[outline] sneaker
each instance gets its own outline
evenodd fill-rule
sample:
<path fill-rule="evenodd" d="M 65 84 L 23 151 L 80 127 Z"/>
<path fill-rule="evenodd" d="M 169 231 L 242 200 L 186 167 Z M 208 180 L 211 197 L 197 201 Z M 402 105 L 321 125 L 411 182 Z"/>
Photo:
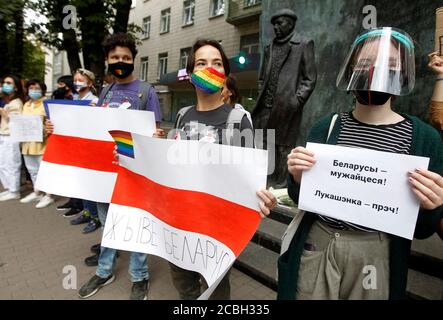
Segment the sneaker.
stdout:
<path fill-rule="evenodd" d="M 94 275 L 90 280 L 81 287 L 78 293 L 79 297 L 83 299 L 89 298 L 90 297 L 97 293 L 100 288 L 110 284 L 115 280 L 115 276 L 114 275 L 110 275 L 110 276 L 106 278 L 102 278 L 96 275 Z"/>
<path fill-rule="evenodd" d="M 71 208 L 69 211 L 63 214 L 64 217 L 70 217 L 74 216 L 78 214 L 83 211 L 81 209 Z"/>
<path fill-rule="evenodd" d="M 35 207 L 35 208 L 40 209 L 45 208 L 53 203 L 54 203 L 54 200 L 51 196 L 47 195 L 46 195 L 41 198 L 41 199 L 37 204 Z"/>
<path fill-rule="evenodd" d="M 101 224 L 99 220 L 95 218 L 92 218 L 89 222 L 85 227 L 83 230 L 83 233 L 86 234 L 94 231 L 100 228 Z"/>
<path fill-rule="evenodd" d="M 56 210 L 61 211 L 65 210 L 72 209 L 72 205 L 70 200 L 68 201 L 64 204 L 59 206 L 57 206 Z"/>
<path fill-rule="evenodd" d="M 137 281 L 139 282 L 134 282 L 132 288 L 130 298 L 130 300 L 147 300 L 148 298 L 148 293 L 150 285 L 149 280 L 148 278 L 147 280 Z"/>
<path fill-rule="evenodd" d="M 89 211 L 85 209 L 81 213 L 78 217 L 70 221 L 71 225 L 77 225 L 87 223 L 91 221 L 91 216 Z"/>
<path fill-rule="evenodd" d="M 97 243 L 99 244 L 96 244 L 92 246 L 91 246 L 90 250 L 92 253 L 99 254 L 101 250 L 101 243 Z"/>
<path fill-rule="evenodd" d="M 4 195 L 0 197 L 0 201 L 2 201 L 15 200 L 20 199 L 20 193 L 18 192 L 13 192 L 7 191 Z"/>
<path fill-rule="evenodd" d="M 98 266 L 99 254 L 95 254 L 86 258 L 85 259 L 84 261 L 87 266 Z"/>
<path fill-rule="evenodd" d="M 4 191 L 0 193 L 0 197 L 1 197 L 7 194 L 8 193 L 10 192 L 7 190 L 5 191 Z"/>
<path fill-rule="evenodd" d="M 29 203 L 33 201 L 39 201 L 41 200 L 43 196 L 42 195 L 35 192 L 32 192 L 25 197 L 20 200 L 20 203 L 27 204 L 25 203 Z"/>

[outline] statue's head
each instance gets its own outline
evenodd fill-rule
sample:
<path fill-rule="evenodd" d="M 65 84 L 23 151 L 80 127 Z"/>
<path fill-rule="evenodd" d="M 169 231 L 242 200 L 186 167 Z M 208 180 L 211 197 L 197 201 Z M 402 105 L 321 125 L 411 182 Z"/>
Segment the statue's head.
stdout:
<path fill-rule="evenodd" d="M 282 9 L 272 16 L 271 21 L 273 25 L 274 30 L 276 39 L 283 39 L 290 35 L 294 29 L 296 24 L 297 18 L 295 12 L 289 9 Z"/>

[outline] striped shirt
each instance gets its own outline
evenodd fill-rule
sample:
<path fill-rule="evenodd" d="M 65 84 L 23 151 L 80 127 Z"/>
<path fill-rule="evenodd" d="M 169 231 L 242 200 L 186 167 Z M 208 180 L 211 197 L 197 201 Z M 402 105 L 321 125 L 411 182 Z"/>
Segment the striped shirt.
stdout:
<path fill-rule="evenodd" d="M 341 114 L 341 126 L 339 135 L 337 145 L 348 147 L 363 148 L 380 151 L 402 154 L 409 154 L 412 142 L 412 134 L 413 130 L 412 123 L 409 119 L 405 119 L 395 124 L 383 125 L 372 125 L 363 123 L 355 119 L 351 112 Z M 374 232 L 374 230 L 367 228 L 348 222 L 342 221 L 328 217 L 319 215 L 319 217 L 331 227 L 344 230 L 359 230 L 369 232 Z"/>

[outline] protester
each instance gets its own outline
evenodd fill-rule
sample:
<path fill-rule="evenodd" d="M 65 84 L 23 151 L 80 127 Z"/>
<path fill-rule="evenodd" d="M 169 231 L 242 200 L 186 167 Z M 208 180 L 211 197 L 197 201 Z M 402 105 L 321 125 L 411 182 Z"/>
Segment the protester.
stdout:
<path fill-rule="evenodd" d="M 355 110 L 339 114 L 328 140 L 328 131 L 332 123 L 333 115 L 322 118 L 311 128 L 308 138 L 309 142 L 324 143 L 426 157 L 430 158 L 429 171 L 421 168 L 411 172 L 405 172 L 405 183 L 408 181 L 421 206 L 415 231 L 415 238 L 422 239 L 429 237 L 436 231 L 439 218 L 443 208 L 438 200 L 438 180 L 443 171 L 443 146 L 437 131 L 417 118 L 406 114 L 394 112 L 391 108 L 392 97 L 411 93 L 415 81 L 414 42 L 405 32 L 391 28 L 381 28 L 368 31 L 356 38 L 337 79 L 337 87 L 351 92 L 356 98 Z M 411 241 L 351 223 L 312 213 L 306 212 L 294 236 L 287 252 L 279 258 L 278 267 L 279 272 L 278 299 L 403 299 L 405 296 Z M 311 169 L 316 163 L 315 155 L 304 147 L 296 147 L 288 157 L 288 167 L 290 174 L 288 188 L 290 197 L 298 204 L 302 172 Z M 364 287 L 363 281 L 366 266 L 373 266 L 376 271 L 376 289 Z"/>
<path fill-rule="evenodd" d="M 2 92 L 2 88 L 0 85 L 0 108 L 3 108 L 5 104 L 5 102 L 3 98 Z M 3 83 L 3 79 L 4 78 L 0 77 L 0 84 Z"/>
<path fill-rule="evenodd" d="M 39 168 L 47 143 L 47 137 L 45 134 L 42 142 L 23 142 L 21 148 L 26 168 L 30 175 L 34 189 L 35 190 L 19 201 L 22 203 L 29 203 L 33 201 L 38 201 L 35 207 L 39 209 L 44 208 L 55 202 L 54 201 L 50 194 L 43 195 L 40 191 L 36 189 L 36 181 Z M 41 116 L 43 122 L 46 116 L 45 107 L 44 109 L 43 101 L 45 98 L 46 90 L 46 86 L 42 81 L 35 79 L 28 81 L 25 86 L 30 100 L 24 104 L 22 115 L 37 115 Z"/>
<path fill-rule="evenodd" d="M 5 201 L 17 199 L 20 199 L 21 158 L 20 143 L 11 141 L 9 126 L 9 121 L 10 115 L 16 114 L 20 114 L 22 111 L 24 99 L 23 90 L 20 79 L 12 75 L 7 75 L 2 82 L 2 96 L 5 103 L 4 107 L 0 109 L 0 180 L 5 190 L 4 192 L 0 193 L 0 201 Z"/>
<path fill-rule="evenodd" d="M 53 93 L 52 98 L 54 99 L 73 100 L 77 94 L 74 88 L 72 76 L 68 75 L 66 75 L 59 78 L 58 77 L 57 84 L 57 88 Z"/>
<path fill-rule="evenodd" d="M 185 108 L 179 111 L 175 126 L 181 132 L 177 137 L 184 135 L 189 140 L 198 140 L 216 143 L 241 142 L 241 139 L 222 137 L 228 126 L 228 119 L 233 109 L 231 105 L 224 103 L 221 91 L 224 85 L 224 78 L 230 74 L 229 63 L 221 45 L 216 40 L 198 40 L 193 46 L 188 60 L 187 71 L 191 75 L 191 82 L 195 88 L 197 99 L 197 105 Z M 199 273 L 183 269 L 170 263 L 171 273 L 174 285 L 177 289 L 181 299 L 189 300 L 198 298 L 207 285 L 205 280 Z M 270 211 L 276 204 L 276 199 L 271 193 L 265 190 L 261 190 L 257 194 L 260 200 L 260 207 L 262 216 L 269 215 Z M 229 272 L 222 280 L 211 296 L 211 299 L 224 300 L 230 299 Z M 245 112 L 240 110 L 238 121 L 239 125 L 236 129 L 240 132 L 244 130 L 252 130 L 252 126 Z M 253 142 L 245 142 L 242 146 L 253 147 Z M 163 132 L 159 130 L 156 136 L 162 136 Z"/>
<path fill-rule="evenodd" d="M 428 66 L 436 75 L 436 79 L 433 96 L 431 100 L 430 113 L 430 123 L 439 131 L 443 140 L 443 58 L 439 56 L 437 52 L 432 52 L 434 53 L 429 54 L 429 62 Z M 441 217 L 439 226 L 438 233 L 443 241 L 443 211 Z M 443 179 L 441 176 L 439 180 L 439 185 L 443 190 Z M 443 191 L 440 189 L 440 201 L 443 202 Z"/>
<path fill-rule="evenodd" d="M 147 83 L 137 79 L 133 73 L 134 69 L 134 60 L 137 53 L 135 41 L 129 34 L 117 33 L 106 38 L 103 44 L 109 72 L 115 77 L 115 82 L 109 85 L 102 90 L 97 106 L 137 110 L 144 110 L 154 112 L 158 129 L 160 126 L 161 119 L 160 104 L 155 89 Z M 101 247 L 96 274 L 78 290 L 80 298 L 88 298 L 97 293 L 100 288 L 113 282 L 115 278 L 114 271 L 116 263 L 116 257 L 117 251 L 114 249 Z M 149 276 L 147 260 L 147 255 L 143 253 L 131 252 L 129 260 L 129 274 L 131 275 L 132 287 L 130 299 L 137 300 L 148 299 L 149 281 Z M 105 225 L 109 204 L 101 203 L 97 203 L 98 212 L 101 224 Z"/>
<path fill-rule="evenodd" d="M 69 100 L 73 100 L 75 95 L 76 95 L 73 82 L 73 77 L 69 75 L 64 75 L 66 76 L 59 77 L 57 81 L 57 89 L 53 92 L 52 97 L 54 99 Z M 83 203 L 81 199 L 70 198 L 67 202 L 61 205 L 57 206 L 56 210 L 64 212 L 63 217 L 71 217 L 76 215 L 81 212 L 84 208 L 83 207 Z M 51 133 L 47 131 L 48 134 Z"/>
<path fill-rule="evenodd" d="M 90 101 L 90 106 L 95 106 L 98 101 L 98 97 L 94 94 L 95 90 L 94 85 L 95 78 L 94 73 L 86 69 L 78 69 L 74 75 L 74 89 L 78 92 L 78 96 L 73 100 L 77 100 Z M 98 213 L 97 206 L 96 202 L 85 200 L 81 200 L 83 204 L 83 211 L 81 211 L 81 214 L 70 222 L 73 225 L 77 225 L 87 223 L 83 230 L 83 233 L 89 233 L 94 231 L 98 229 L 101 225 L 98 217 Z"/>
<path fill-rule="evenodd" d="M 222 90 L 223 102 L 230 105 L 234 108 L 242 110 L 246 113 L 248 119 L 251 123 L 252 126 L 252 121 L 251 114 L 247 111 L 245 109 L 240 103 L 241 101 L 241 96 L 239 90 L 237 86 L 237 82 L 233 75 L 230 75 L 226 77 L 226 79 L 225 84 Z"/>

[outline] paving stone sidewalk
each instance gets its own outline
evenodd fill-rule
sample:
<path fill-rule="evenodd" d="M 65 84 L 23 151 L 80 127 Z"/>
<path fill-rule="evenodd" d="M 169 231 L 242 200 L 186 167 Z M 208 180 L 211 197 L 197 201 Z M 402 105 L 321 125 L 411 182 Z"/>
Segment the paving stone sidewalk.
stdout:
<path fill-rule="evenodd" d="M 65 198 L 58 198 L 56 203 L 44 209 L 34 209 L 35 203 L 29 204 L 22 204 L 15 200 L 0 203 L 0 299 L 6 300 L 17 299 L 79 299 L 77 295 L 78 288 L 95 273 L 95 267 L 88 267 L 83 263 L 84 258 L 90 255 L 90 247 L 100 241 L 101 229 L 89 234 L 82 234 L 83 225 L 77 226 L 69 225 L 70 218 L 64 218 L 62 213 L 56 210 L 56 206 L 66 202 Z M 157 300 L 179 299 L 170 277 L 167 261 L 151 255 L 148 259 L 151 279 L 150 299 Z M 232 300 L 271 300 L 276 298 L 276 293 L 234 268 L 231 274 Z M 130 277 L 127 272 L 128 264 L 128 253 L 124 252 L 119 256 L 115 283 L 101 289 L 92 299 L 100 299 L 125 300 L 129 298 L 131 286 Z M 64 289 L 63 284 L 64 278 L 76 269 L 77 279 L 77 289 Z M 70 283 L 75 286 L 75 281 Z M 30 190 L 22 193 L 27 194 Z"/>

